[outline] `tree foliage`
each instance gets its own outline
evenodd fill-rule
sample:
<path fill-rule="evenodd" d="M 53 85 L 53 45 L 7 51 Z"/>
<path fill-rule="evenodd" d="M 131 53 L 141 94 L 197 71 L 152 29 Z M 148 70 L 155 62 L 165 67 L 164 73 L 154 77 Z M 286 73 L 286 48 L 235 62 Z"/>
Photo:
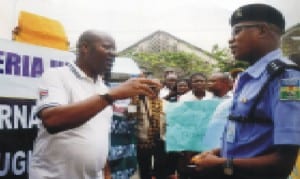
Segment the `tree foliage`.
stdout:
<path fill-rule="evenodd" d="M 213 58 L 217 60 L 218 64 L 211 64 L 202 59 L 198 56 L 193 53 L 189 53 L 181 51 L 175 52 L 164 51 L 162 52 L 128 52 L 122 55 L 133 59 L 137 62 L 139 66 L 144 68 L 153 73 L 156 78 L 162 78 L 164 71 L 166 67 L 172 67 L 176 69 L 180 77 L 187 77 L 196 72 L 201 72 L 208 75 L 213 71 L 220 71 L 227 72 L 234 68 L 245 68 L 249 65 L 247 63 L 240 61 L 234 60 L 229 49 L 227 48 L 221 48 L 217 45 L 214 45 L 210 54 Z"/>
<path fill-rule="evenodd" d="M 139 66 L 144 68 L 153 73 L 155 77 L 160 78 L 162 77 L 165 68 L 168 67 L 172 67 L 176 69 L 180 77 L 187 77 L 193 73 L 196 72 L 202 72 L 207 74 L 208 73 L 212 71 L 213 66 L 210 64 L 206 62 L 199 57 L 192 53 L 182 52 L 169 52 L 165 51 L 167 52 L 151 53 L 147 52 L 135 53 L 130 53 L 126 55 L 126 56 L 134 59 L 139 65 Z"/>
<path fill-rule="evenodd" d="M 246 62 L 234 60 L 229 49 L 227 48 L 221 48 L 217 45 L 214 45 L 212 48 L 211 55 L 219 62 L 214 66 L 217 68 L 221 71 L 223 72 L 227 72 L 234 68 L 247 68 L 248 64 Z"/>

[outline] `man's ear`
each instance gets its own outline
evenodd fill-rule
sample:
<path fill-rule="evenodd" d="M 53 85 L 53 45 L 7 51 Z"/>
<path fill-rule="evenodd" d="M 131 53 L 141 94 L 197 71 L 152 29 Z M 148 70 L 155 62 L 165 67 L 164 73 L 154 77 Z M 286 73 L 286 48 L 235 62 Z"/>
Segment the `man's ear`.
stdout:
<path fill-rule="evenodd" d="M 85 54 L 87 51 L 88 50 L 88 46 L 87 42 L 82 42 L 80 46 L 80 50 L 82 54 L 83 52 Z"/>
<path fill-rule="evenodd" d="M 271 29 L 270 28 L 268 25 L 263 23 L 264 24 L 262 24 L 258 27 L 259 29 L 259 34 L 262 36 L 264 36 L 268 34 Z"/>

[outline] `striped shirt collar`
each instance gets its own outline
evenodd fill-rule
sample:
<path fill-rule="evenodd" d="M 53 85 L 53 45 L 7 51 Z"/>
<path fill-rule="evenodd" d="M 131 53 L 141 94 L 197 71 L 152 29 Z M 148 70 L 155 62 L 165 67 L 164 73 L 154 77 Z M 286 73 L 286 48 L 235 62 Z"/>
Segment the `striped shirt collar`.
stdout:
<path fill-rule="evenodd" d="M 75 63 L 68 63 L 67 65 L 71 71 L 77 78 L 82 79 L 90 80 L 94 81 L 91 77 L 87 76 L 85 72 L 80 69 Z M 97 78 L 96 82 L 97 81 L 101 80 L 102 82 L 102 76 L 100 75 L 99 74 Z"/>

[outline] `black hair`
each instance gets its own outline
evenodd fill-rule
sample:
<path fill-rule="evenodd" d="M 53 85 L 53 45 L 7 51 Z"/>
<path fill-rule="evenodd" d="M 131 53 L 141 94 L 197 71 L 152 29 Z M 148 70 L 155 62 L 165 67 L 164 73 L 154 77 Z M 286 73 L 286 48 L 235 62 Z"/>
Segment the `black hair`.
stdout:
<path fill-rule="evenodd" d="M 206 75 L 200 72 L 196 72 L 198 73 L 194 73 L 190 76 L 189 80 L 191 81 L 191 79 L 192 79 L 196 76 L 200 76 L 204 78 L 206 81 L 207 79 Z"/>

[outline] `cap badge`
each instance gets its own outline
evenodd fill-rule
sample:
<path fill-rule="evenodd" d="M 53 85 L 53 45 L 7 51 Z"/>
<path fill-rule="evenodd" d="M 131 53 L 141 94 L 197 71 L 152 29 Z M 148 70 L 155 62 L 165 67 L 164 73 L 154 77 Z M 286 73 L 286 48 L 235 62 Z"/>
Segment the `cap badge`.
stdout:
<path fill-rule="evenodd" d="M 235 16 L 238 17 L 242 17 L 242 9 L 240 8 L 236 11 Z"/>

